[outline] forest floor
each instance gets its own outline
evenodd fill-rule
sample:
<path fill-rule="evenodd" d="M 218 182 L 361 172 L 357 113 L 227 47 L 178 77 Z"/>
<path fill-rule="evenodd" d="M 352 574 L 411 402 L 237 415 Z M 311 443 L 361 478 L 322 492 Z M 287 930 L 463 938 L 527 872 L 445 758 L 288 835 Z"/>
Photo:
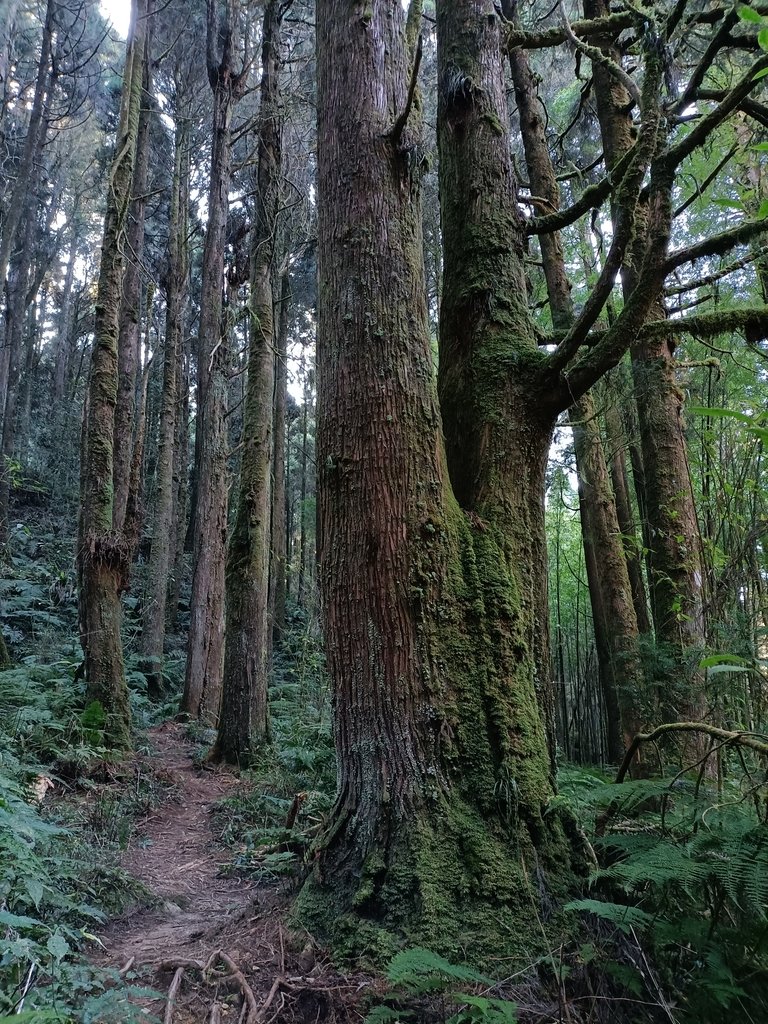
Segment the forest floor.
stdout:
<path fill-rule="evenodd" d="M 235 792 L 240 784 L 237 774 L 227 769 L 196 766 L 183 724 L 167 722 L 150 730 L 151 756 L 141 755 L 143 770 L 150 770 L 168 787 L 164 799 L 138 827 L 122 857 L 122 866 L 151 894 L 151 902 L 112 921 L 98 936 L 99 944 L 90 957 L 96 966 L 118 969 L 123 977 L 163 993 L 161 998 L 141 1002 L 149 1017 L 173 1024 L 314 1022 L 359 1022 L 365 1015 L 358 1004 L 371 979 L 342 977 L 318 953 L 310 936 L 290 930 L 284 922 L 285 899 L 275 883 L 253 881 L 224 873 L 230 859 L 213 832 L 211 810 L 218 801 Z"/>

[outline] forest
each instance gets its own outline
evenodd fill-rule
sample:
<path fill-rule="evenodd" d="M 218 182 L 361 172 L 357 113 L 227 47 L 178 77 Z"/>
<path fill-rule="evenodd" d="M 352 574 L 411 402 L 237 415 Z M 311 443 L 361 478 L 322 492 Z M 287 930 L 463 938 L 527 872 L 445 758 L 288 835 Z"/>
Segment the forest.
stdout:
<path fill-rule="evenodd" d="M 55 1024 L 757 1024 L 768 1019 L 768 59 L 768 2 L 726 0 L 0 0 L 0 1020 Z"/>

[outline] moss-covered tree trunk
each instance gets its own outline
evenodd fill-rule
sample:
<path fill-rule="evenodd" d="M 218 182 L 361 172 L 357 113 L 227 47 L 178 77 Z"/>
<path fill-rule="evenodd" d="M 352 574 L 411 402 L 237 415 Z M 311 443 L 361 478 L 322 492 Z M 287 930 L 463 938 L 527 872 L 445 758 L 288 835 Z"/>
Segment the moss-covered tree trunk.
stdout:
<path fill-rule="evenodd" d="M 282 0 L 268 0 L 264 10 L 256 210 L 251 240 L 251 270 L 249 306 L 251 322 L 239 493 L 235 522 L 227 554 L 226 581 L 227 624 L 221 714 L 213 758 L 246 765 L 269 738 L 268 677 L 271 648 L 269 614 L 269 580 L 271 529 L 272 438 L 276 340 L 272 279 L 282 160 L 282 134 L 279 86 Z"/>
<path fill-rule="evenodd" d="M 115 412 L 114 483 L 114 529 L 123 530 L 129 498 L 134 440 L 136 404 L 136 379 L 140 361 L 141 310 L 145 228 L 150 150 L 151 105 L 150 40 L 147 39 L 147 58 L 144 63 L 142 87 L 143 92 L 136 145 L 136 153 L 125 242 L 129 258 L 126 265 L 122 289 L 118 346 L 118 392 Z"/>
<path fill-rule="evenodd" d="M 650 635 L 652 631 L 646 587 L 642 571 L 641 553 L 643 545 L 638 542 L 638 531 L 631 501 L 627 468 L 625 432 L 620 413 L 616 403 L 622 396 L 616 393 L 611 385 L 619 387 L 622 375 L 617 374 L 609 378 L 608 386 L 603 389 L 604 401 L 603 412 L 606 431 L 611 482 L 614 495 L 619 530 L 624 546 L 632 596 L 638 630 L 641 635 Z"/>
<path fill-rule="evenodd" d="M 286 503 L 286 415 L 288 372 L 287 354 L 288 338 L 292 298 L 289 272 L 286 267 L 281 276 L 280 287 L 275 375 L 273 459 L 272 526 L 272 545 L 270 579 L 270 604 L 274 643 L 278 642 L 285 627 L 286 596 L 287 545 L 286 530 L 287 526 Z"/>
<path fill-rule="evenodd" d="M 213 94 L 212 146 L 208 200 L 208 215 L 203 258 L 200 319 L 197 355 L 197 408 L 193 518 L 194 571 L 191 600 L 191 616 L 184 689 L 180 710 L 215 723 L 219 713 L 224 657 L 224 599 L 228 493 L 227 478 L 228 439 L 225 416 L 228 387 L 227 374 L 228 347 L 227 328 L 222 322 L 226 233 L 232 165 L 231 118 L 245 90 L 248 67 L 236 69 L 237 32 L 234 4 L 228 2 L 220 13 L 218 0 L 207 0 L 207 70 Z"/>
<path fill-rule="evenodd" d="M 319 197 L 319 569 L 329 666 L 333 682 L 339 769 L 338 797 L 312 878 L 301 893 L 297 910 L 308 922 L 373 953 L 386 953 L 393 932 L 463 951 L 530 942 L 542 891 L 530 883 L 535 862 L 549 891 L 572 878 L 575 842 L 558 812 L 545 814 L 552 793 L 547 724 L 550 696 L 546 665 L 543 481 L 554 411 L 529 390 L 540 362 L 525 308 L 520 231 L 511 208 L 498 217 L 498 190 L 515 197 L 508 158 L 492 171 L 490 166 L 505 153 L 499 110 L 505 105 L 498 53 L 489 79 L 484 62 L 455 53 L 451 35 L 464 17 L 476 20 L 478 5 L 441 5 L 441 150 L 446 266 L 444 312 L 441 381 L 449 459 L 446 464 L 425 309 L 419 182 L 418 116 L 407 108 L 411 68 L 401 5 L 379 0 L 354 6 L 339 0 L 318 3 Z M 452 145 L 477 131 L 494 148 L 486 179 L 464 175 L 471 166 Z M 475 235 L 491 233 L 492 258 L 485 262 L 471 244 Z M 453 218 L 469 211 L 462 228 Z"/>
<path fill-rule="evenodd" d="M 181 90 L 177 75 L 176 88 L 177 115 L 168 245 L 168 262 L 165 286 L 166 294 L 166 324 L 163 354 L 163 377 L 159 429 L 154 520 L 142 638 L 142 653 L 146 663 L 145 670 L 152 690 L 156 692 L 162 688 L 162 673 L 168 580 L 176 539 L 173 529 L 175 447 L 177 435 L 180 351 L 184 342 L 185 312 L 187 291 L 188 175 L 188 133 L 186 112 L 179 105 Z"/>
<path fill-rule="evenodd" d="M 16 446 L 20 393 L 22 385 L 22 359 L 24 347 L 24 333 L 27 308 L 27 297 L 34 244 L 34 236 L 36 203 L 30 197 L 26 202 L 27 212 L 24 231 L 19 249 L 11 261 L 6 288 L 6 301 L 3 346 L 7 355 L 7 371 L 5 379 L 5 391 L 0 393 L 0 410 L 3 414 L 0 429 L 0 547 L 7 543 L 9 507 L 13 471 L 12 463 Z"/>
<path fill-rule="evenodd" d="M 123 536 L 114 530 L 113 452 L 115 411 L 118 383 L 118 342 L 120 303 L 124 258 L 124 233 L 131 188 L 142 91 L 144 43 L 146 27 L 146 0 L 133 0 L 131 27 L 127 51 L 119 122 L 109 185 L 96 304 L 82 475 L 80 549 L 78 553 L 80 581 L 81 635 L 89 700 L 99 702 L 105 714 L 105 734 L 111 747 L 130 747 L 130 714 L 123 662 L 120 597 L 127 575 L 127 547 Z"/>

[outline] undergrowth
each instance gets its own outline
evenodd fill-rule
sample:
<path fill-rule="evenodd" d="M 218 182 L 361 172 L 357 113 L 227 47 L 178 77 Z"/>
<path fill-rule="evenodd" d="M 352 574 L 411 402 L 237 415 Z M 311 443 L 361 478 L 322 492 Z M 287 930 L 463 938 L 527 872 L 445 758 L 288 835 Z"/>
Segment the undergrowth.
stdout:
<path fill-rule="evenodd" d="M 319 636 L 313 621 L 296 612 L 275 653 L 270 690 L 270 704 L 272 743 L 263 750 L 260 757 L 243 776 L 242 785 L 236 794 L 220 802 L 217 813 L 222 840 L 232 849 L 232 869 L 259 878 L 274 878 L 292 874 L 303 858 L 331 807 L 336 783 L 336 772 L 332 733 L 328 684 Z"/>
<path fill-rule="evenodd" d="M 102 709 L 87 701 L 84 683 L 77 678 L 80 661 L 74 584 L 71 575 L 71 541 L 54 532 L 38 532 L 17 525 L 0 585 L 3 630 L 14 664 L 0 671 L 0 1019 L 70 1022 L 129 1022 L 148 1019 L 130 1000 L 144 993 L 115 971 L 97 969 L 87 964 L 86 950 L 107 918 L 124 912 L 129 906 L 150 904 L 152 896 L 119 866 L 119 854 L 127 843 L 134 822 L 157 802 L 160 783 L 150 772 L 116 760 L 104 746 Z M 126 664 L 135 724 L 142 728 L 165 713 L 147 701 L 146 680 L 130 656 Z"/>
<path fill-rule="evenodd" d="M 665 1009 L 666 1019 L 714 1024 L 737 1019 L 746 1022 L 765 1020 L 768 1013 L 768 834 L 765 821 L 767 786 L 764 766 L 749 765 L 742 755 L 721 760 L 721 776 L 714 781 L 701 772 L 664 778 L 631 780 L 616 786 L 595 773 L 569 768 L 561 773 L 561 799 L 570 803 L 588 827 L 601 865 L 592 878 L 593 897 L 572 902 L 568 908 L 581 913 L 600 939 L 587 942 L 582 954 L 598 961 L 638 998 L 650 998 Z M 634 961 L 617 964 L 605 951 L 621 941 L 631 941 L 640 952 Z"/>

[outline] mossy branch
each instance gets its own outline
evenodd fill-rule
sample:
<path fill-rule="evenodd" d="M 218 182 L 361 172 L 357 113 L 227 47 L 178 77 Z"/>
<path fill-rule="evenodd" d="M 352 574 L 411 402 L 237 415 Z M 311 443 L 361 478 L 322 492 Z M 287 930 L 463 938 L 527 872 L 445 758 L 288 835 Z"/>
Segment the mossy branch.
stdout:
<path fill-rule="evenodd" d="M 598 18 L 575 21 L 570 26 L 571 32 L 581 39 L 609 38 L 618 36 L 623 30 L 630 28 L 636 23 L 636 15 L 630 11 L 625 11 Z M 537 32 L 526 32 L 514 26 L 507 35 L 506 46 L 508 50 L 521 47 L 527 50 L 553 47 L 559 45 L 569 38 L 568 34 L 564 26 L 560 25 Z"/>
<path fill-rule="evenodd" d="M 415 99 L 421 62 L 423 54 L 423 38 L 420 34 L 416 43 L 412 73 L 405 107 L 397 119 L 389 134 L 395 146 L 399 144 L 406 127 Z"/>
<path fill-rule="evenodd" d="M 637 147 L 636 143 L 621 159 L 609 174 L 598 182 L 586 188 L 579 198 L 570 206 L 554 213 L 532 219 L 527 222 L 525 231 L 528 236 L 552 233 L 570 225 L 591 210 L 599 207 L 622 181 L 633 160 Z"/>
<path fill-rule="evenodd" d="M 671 297 L 682 295 L 697 289 L 706 287 L 719 281 L 756 261 L 768 256 L 768 244 L 750 251 L 743 257 L 728 264 L 717 271 L 687 282 L 666 288 L 664 296 Z M 768 233 L 768 224 L 766 224 L 766 233 Z"/>
<path fill-rule="evenodd" d="M 692 732 L 707 735 L 726 744 L 731 744 L 751 749 L 768 758 L 768 743 L 751 733 L 727 730 L 703 722 L 678 722 L 663 724 L 650 732 L 636 734 L 629 747 L 617 774 L 615 782 L 619 784 L 623 782 L 638 750 L 643 743 L 654 742 L 666 734 Z"/>
<path fill-rule="evenodd" d="M 687 334 L 702 338 L 713 337 L 739 330 L 746 332 L 751 340 L 755 338 L 768 337 L 768 306 L 738 308 L 650 322 L 643 325 L 637 335 L 639 339 L 670 337 Z M 555 345 L 561 343 L 566 336 L 566 332 L 561 331 L 548 334 L 541 334 L 538 339 L 540 345 Z M 594 347 L 601 343 L 609 333 L 607 329 L 590 332 L 584 343 L 586 347 Z"/>
<path fill-rule="evenodd" d="M 624 70 L 621 66 L 599 48 L 588 44 L 578 38 L 569 22 L 564 6 L 561 0 L 560 8 L 563 19 L 563 26 L 567 37 L 576 49 L 588 58 L 594 66 L 602 66 L 617 81 L 623 86 L 632 100 L 634 105 L 639 106 L 641 101 L 640 90 L 636 83 Z"/>
<path fill-rule="evenodd" d="M 725 96 L 715 109 L 703 117 L 687 135 L 676 144 L 668 148 L 661 158 L 669 167 L 676 168 L 682 161 L 707 140 L 714 130 L 734 112 L 757 84 L 756 76 L 762 71 L 768 69 L 768 53 L 764 53 L 752 65 L 737 83 Z"/>
<path fill-rule="evenodd" d="M 703 258 L 725 254 L 738 245 L 750 242 L 755 237 L 768 231 L 768 219 L 763 219 L 745 221 L 736 227 L 727 230 L 686 248 L 671 252 L 664 263 L 664 272 L 666 276 L 682 265 Z"/>

